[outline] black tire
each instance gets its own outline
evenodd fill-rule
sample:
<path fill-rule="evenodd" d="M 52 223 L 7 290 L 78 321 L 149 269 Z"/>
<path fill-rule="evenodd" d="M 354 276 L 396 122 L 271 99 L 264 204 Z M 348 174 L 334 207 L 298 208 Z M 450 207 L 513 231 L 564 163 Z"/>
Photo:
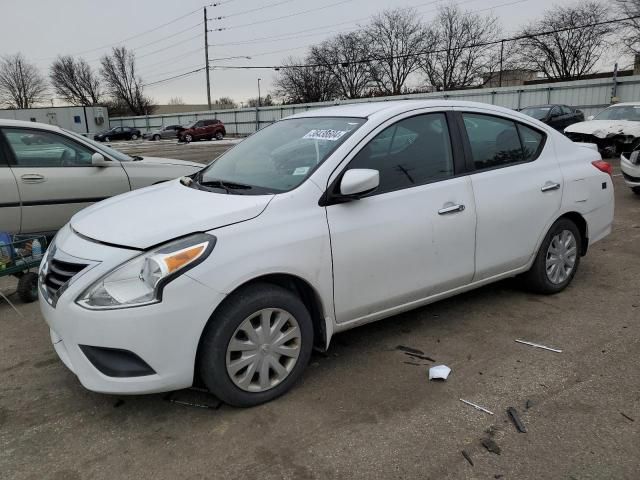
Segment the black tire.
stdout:
<path fill-rule="evenodd" d="M 640 195 L 640 187 L 631 187 L 631 191 L 632 190 L 634 194 L 639 195 Z"/>
<path fill-rule="evenodd" d="M 134 135 L 133 133 L 130 137 L 130 140 L 136 140 L 138 139 L 138 135 L 134 133 Z"/>
<path fill-rule="evenodd" d="M 110 137 L 107 136 L 106 138 L 105 136 L 103 141 L 105 142 L 109 142 L 110 141 Z"/>
<path fill-rule="evenodd" d="M 160 135 L 156 134 L 151 138 L 155 141 L 159 141 L 161 139 Z"/>
<path fill-rule="evenodd" d="M 27 272 L 19 278 L 18 287 L 17 293 L 20 299 L 25 303 L 30 303 L 36 301 L 38 298 L 38 275 L 33 272 Z"/>
<path fill-rule="evenodd" d="M 216 140 L 221 141 L 219 140 L 223 140 L 224 136 L 222 132 L 217 132 L 215 135 Z"/>
<path fill-rule="evenodd" d="M 582 237 L 576 224 L 568 218 L 560 218 L 550 228 L 542 243 L 532 266 L 530 270 L 523 275 L 522 279 L 526 288 L 536 293 L 551 295 L 559 292 L 565 289 L 571 282 L 579 267 L 582 249 Z M 576 255 L 573 269 L 564 281 L 557 283 L 552 282 L 549 278 L 546 269 L 546 263 L 548 251 L 553 238 L 557 235 L 561 234 L 565 229 L 573 234 L 576 244 Z"/>
<path fill-rule="evenodd" d="M 235 407 L 250 407 L 270 401 L 282 395 L 292 388 L 303 372 L 310 359 L 313 345 L 313 327 L 310 315 L 304 304 L 295 294 L 284 288 L 268 283 L 260 283 L 239 290 L 228 297 L 212 316 L 204 332 L 200 343 L 197 367 L 202 380 L 208 389 L 222 401 Z M 290 313 L 298 323 L 301 336 L 301 346 L 297 361 L 288 375 L 281 382 L 267 390 L 260 392 L 249 392 L 242 389 L 233 382 L 227 371 L 227 348 L 237 329 L 243 321 L 253 314 L 265 308 L 278 308 Z"/>

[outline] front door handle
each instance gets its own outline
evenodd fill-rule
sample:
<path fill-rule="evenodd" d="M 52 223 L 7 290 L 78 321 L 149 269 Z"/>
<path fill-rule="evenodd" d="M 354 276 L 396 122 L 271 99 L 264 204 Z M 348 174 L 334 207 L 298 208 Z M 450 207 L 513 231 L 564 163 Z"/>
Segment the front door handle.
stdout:
<path fill-rule="evenodd" d="M 548 181 L 541 187 L 541 191 L 544 192 L 555 190 L 559 189 L 561 184 L 549 181 Z"/>
<path fill-rule="evenodd" d="M 461 204 L 454 204 L 451 202 L 447 202 L 439 211 L 438 209 L 438 214 L 440 215 L 444 215 L 454 213 L 461 212 L 465 210 L 465 206 Z"/>
<path fill-rule="evenodd" d="M 31 184 L 36 183 L 41 183 L 46 181 L 46 179 L 44 175 L 38 174 L 25 174 L 21 176 L 21 178 L 22 182 Z"/>

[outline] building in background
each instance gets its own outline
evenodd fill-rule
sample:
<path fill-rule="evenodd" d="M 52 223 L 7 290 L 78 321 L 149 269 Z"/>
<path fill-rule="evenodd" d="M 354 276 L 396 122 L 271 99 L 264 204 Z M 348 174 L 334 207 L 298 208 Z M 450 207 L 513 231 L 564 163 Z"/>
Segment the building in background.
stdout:
<path fill-rule="evenodd" d="M 497 71 L 483 76 L 483 87 L 488 88 L 516 86 L 524 85 L 529 81 L 535 80 L 539 77 L 537 71 L 526 69 L 508 69 L 510 70 Z"/>
<path fill-rule="evenodd" d="M 92 135 L 99 131 L 105 130 L 109 128 L 109 119 L 107 107 L 97 106 L 65 106 L 63 107 L 50 107 L 23 109 L 10 109 L 0 110 L 0 118 L 28 121 L 56 125 L 68 130 L 85 135 Z"/>

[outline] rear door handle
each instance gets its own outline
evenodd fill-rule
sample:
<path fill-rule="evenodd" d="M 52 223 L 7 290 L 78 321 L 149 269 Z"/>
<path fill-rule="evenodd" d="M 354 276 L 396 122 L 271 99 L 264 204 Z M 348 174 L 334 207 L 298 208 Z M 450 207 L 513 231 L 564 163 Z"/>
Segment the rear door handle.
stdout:
<path fill-rule="evenodd" d="M 439 211 L 438 209 L 438 214 L 440 215 L 444 215 L 454 213 L 461 212 L 465 210 L 465 206 L 461 204 L 454 204 L 451 202 L 447 202 Z"/>
<path fill-rule="evenodd" d="M 41 183 L 46 181 L 46 179 L 44 175 L 38 174 L 24 174 L 20 177 L 23 183 Z"/>
<path fill-rule="evenodd" d="M 549 181 L 548 181 L 541 187 L 541 191 L 544 192 L 555 190 L 559 189 L 561 184 Z"/>

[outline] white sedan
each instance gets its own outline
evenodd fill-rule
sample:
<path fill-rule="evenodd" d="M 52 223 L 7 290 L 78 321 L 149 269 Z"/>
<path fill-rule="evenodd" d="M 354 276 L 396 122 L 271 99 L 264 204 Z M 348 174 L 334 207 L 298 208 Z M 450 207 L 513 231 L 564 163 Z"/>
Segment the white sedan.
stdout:
<path fill-rule="evenodd" d="M 484 104 L 438 100 L 362 103 L 307 112 L 276 122 L 243 141 L 198 174 L 113 198 L 80 212 L 59 233 L 42 264 L 39 282 L 42 312 L 49 326 L 55 351 L 86 388 L 99 392 L 131 394 L 158 392 L 189 387 L 198 378 L 218 397 L 232 405 L 249 406 L 268 401 L 288 391 L 304 371 L 314 345 L 327 350 L 333 334 L 381 319 L 502 279 L 522 275 L 532 290 L 546 295 L 561 292 L 572 280 L 588 248 L 611 232 L 614 209 L 611 169 L 596 150 L 577 145 L 552 128 L 518 112 Z"/>
<path fill-rule="evenodd" d="M 200 164 L 170 159 L 143 157 L 131 157 L 73 132 L 67 131 L 53 125 L 0 119 L 0 232 L 23 233 L 49 233 L 58 230 L 78 211 L 98 201 L 132 190 L 193 173 L 204 167 Z"/>

